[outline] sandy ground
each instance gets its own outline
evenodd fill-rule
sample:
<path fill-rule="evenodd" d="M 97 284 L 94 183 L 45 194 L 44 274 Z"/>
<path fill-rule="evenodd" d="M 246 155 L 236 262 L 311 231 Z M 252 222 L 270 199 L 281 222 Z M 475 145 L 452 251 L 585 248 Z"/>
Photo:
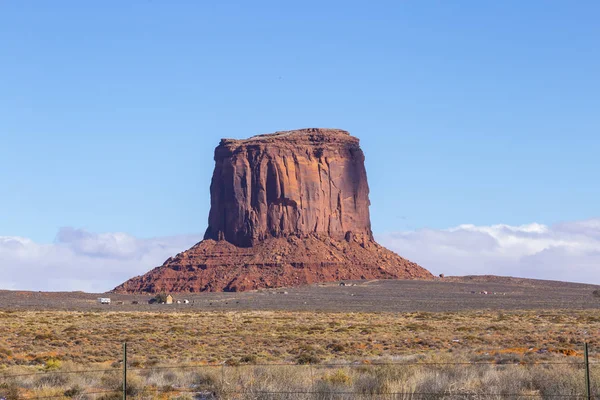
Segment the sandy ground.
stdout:
<path fill-rule="evenodd" d="M 240 293 L 215 293 L 173 294 L 175 300 L 189 300 L 191 304 L 156 305 L 147 303 L 152 295 L 133 295 L 99 294 L 76 292 L 46 292 L 0 291 L 0 310 L 52 310 L 161 311 L 170 312 L 196 310 L 200 311 L 215 310 L 261 310 L 351 312 L 414 312 L 419 311 L 436 312 L 470 310 L 512 310 L 567 309 L 579 310 L 600 308 L 600 299 L 591 294 L 599 286 L 573 283 L 499 277 L 473 276 L 469 277 L 452 277 L 430 281 L 385 280 L 344 282 L 344 287 L 338 283 L 316 284 L 301 287 L 273 289 Z M 112 305 L 101 305 L 97 303 L 97 297 L 111 297 Z"/>

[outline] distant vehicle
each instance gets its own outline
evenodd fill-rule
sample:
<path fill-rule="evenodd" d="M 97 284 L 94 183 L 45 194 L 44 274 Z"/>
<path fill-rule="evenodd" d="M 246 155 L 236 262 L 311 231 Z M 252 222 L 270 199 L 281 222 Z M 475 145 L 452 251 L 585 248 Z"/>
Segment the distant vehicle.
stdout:
<path fill-rule="evenodd" d="M 97 300 L 99 304 L 107 304 L 107 305 L 111 304 L 111 299 L 109 298 L 98 298 Z"/>

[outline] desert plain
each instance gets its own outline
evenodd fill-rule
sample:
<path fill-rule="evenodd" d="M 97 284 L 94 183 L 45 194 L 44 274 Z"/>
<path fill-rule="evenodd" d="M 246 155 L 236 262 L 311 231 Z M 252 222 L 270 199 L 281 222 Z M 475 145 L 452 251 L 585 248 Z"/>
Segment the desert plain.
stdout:
<path fill-rule="evenodd" d="M 350 281 L 236 293 L 174 294 L 175 300 L 189 300 L 189 304 L 148 304 L 149 295 L 26 292 L 0 291 L 0 378 L 0 389 L 17 398 L 115 398 L 121 395 L 123 343 L 127 342 L 130 398 L 346 398 L 385 396 L 392 398 L 439 397 L 441 393 L 454 398 L 535 396 L 548 398 L 585 395 L 583 364 L 584 343 L 589 343 L 592 386 L 600 382 L 600 369 L 594 365 L 600 340 L 600 299 L 593 295 L 594 285 L 509 278 L 472 276 L 443 278 L 432 281 L 377 280 L 373 281 Z M 111 297 L 112 305 L 98 305 L 97 297 Z"/>

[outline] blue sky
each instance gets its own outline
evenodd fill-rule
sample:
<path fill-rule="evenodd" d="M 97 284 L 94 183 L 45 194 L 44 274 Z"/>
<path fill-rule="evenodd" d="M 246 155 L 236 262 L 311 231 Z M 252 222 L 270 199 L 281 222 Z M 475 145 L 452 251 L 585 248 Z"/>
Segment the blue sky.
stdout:
<path fill-rule="evenodd" d="M 123 232 L 141 238 L 201 233 L 206 229 L 214 148 L 222 137 L 240 138 L 273 131 L 307 127 L 334 127 L 346 129 L 362 140 L 371 187 L 373 229 L 377 233 L 448 228 L 464 224 L 549 224 L 599 217 L 600 125 L 600 45 L 600 3 L 593 1 L 391 1 L 387 2 L 175 1 L 113 1 L 91 2 L 53 0 L 48 2 L 0 0 L 0 235 L 25 237 L 40 243 L 52 243 L 61 227 L 81 228 L 91 232 Z"/>

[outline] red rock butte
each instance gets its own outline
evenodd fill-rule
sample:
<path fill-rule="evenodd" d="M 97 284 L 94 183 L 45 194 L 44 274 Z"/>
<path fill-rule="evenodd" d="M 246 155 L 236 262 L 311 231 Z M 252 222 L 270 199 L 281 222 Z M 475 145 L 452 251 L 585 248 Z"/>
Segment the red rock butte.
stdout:
<path fill-rule="evenodd" d="M 242 291 L 263 288 L 293 286 L 326 281 L 372 279 L 432 279 L 428 271 L 377 244 L 372 235 L 369 211 L 369 190 L 363 155 L 358 139 L 339 129 L 310 128 L 255 136 L 246 140 L 223 139 L 215 151 L 215 167 L 210 188 L 211 208 L 204 240 L 142 276 L 134 277 L 113 290 L 133 293 L 224 291 Z"/>

